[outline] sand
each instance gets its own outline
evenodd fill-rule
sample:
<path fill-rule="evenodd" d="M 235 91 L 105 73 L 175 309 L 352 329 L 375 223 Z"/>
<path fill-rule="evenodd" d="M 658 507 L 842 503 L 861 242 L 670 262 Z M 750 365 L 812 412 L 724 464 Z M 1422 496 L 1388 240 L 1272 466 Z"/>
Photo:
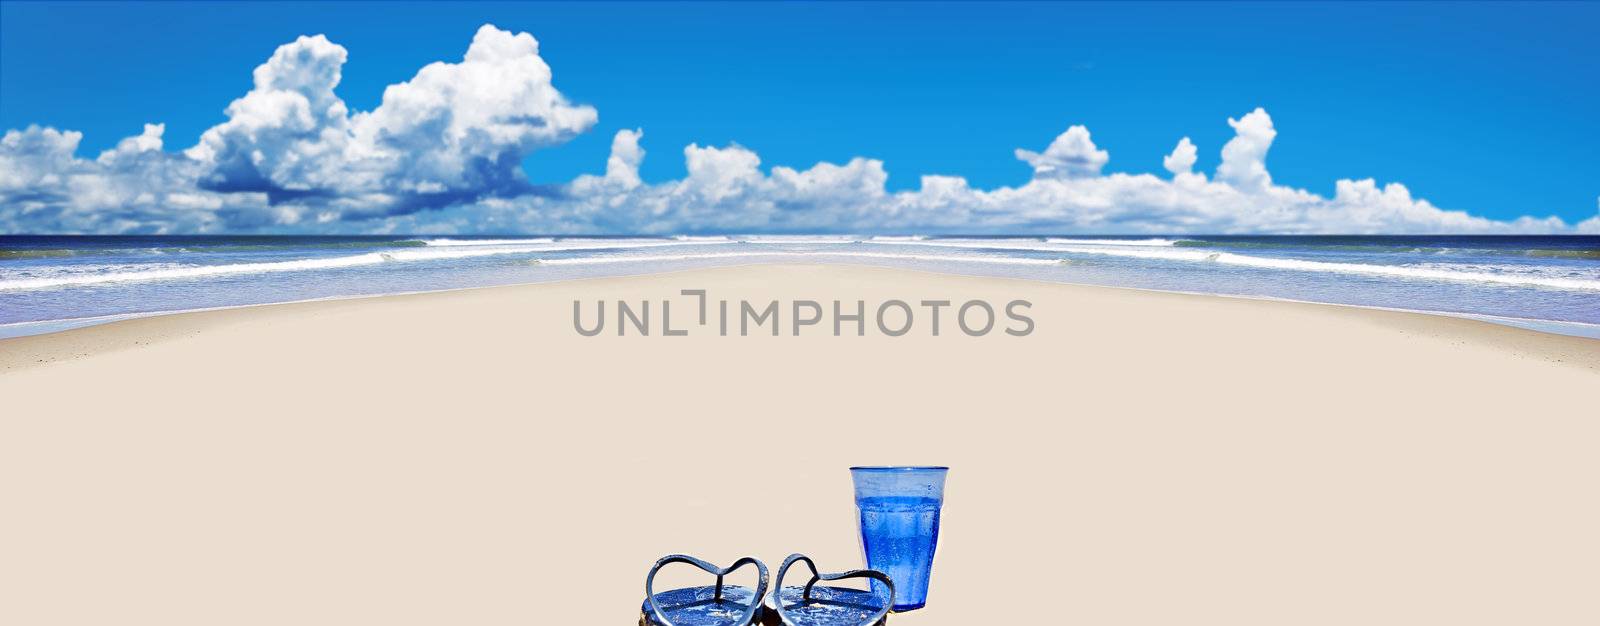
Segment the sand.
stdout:
<path fill-rule="evenodd" d="M 952 465 L 928 609 L 892 617 L 896 624 L 1600 624 L 1600 412 L 1600 342 L 1427 315 L 837 266 L 772 265 L 416 295 L 279 305 L 147 318 L 0 343 L 0 624 L 633 624 L 647 568 L 658 556 L 681 551 L 724 563 L 752 554 L 775 568 L 789 552 L 808 552 L 825 570 L 859 567 L 849 464 Z M 572 327 L 573 300 L 672 299 L 696 287 L 719 299 L 1030 299 L 1036 330 L 1027 337 L 954 333 L 833 337 L 827 330 L 780 336 L 580 336 Z M 662 588 L 700 582 L 686 571 L 660 578 Z"/>

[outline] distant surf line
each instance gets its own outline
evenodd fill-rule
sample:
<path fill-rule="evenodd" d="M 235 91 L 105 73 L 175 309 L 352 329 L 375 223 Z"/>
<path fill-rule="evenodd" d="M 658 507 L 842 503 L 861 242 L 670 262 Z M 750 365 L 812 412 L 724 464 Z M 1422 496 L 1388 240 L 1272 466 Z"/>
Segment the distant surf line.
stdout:
<path fill-rule="evenodd" d="M 244 275 L 349 268 L 399 262 L 438 260 L 517 254 L 693 245 L 707 245 L 713 242 L 660 241 L 623 243 L 604 243 L 598 242 L 578 245 L 570 244 L 560 245 L 539 243 L 523 245 L 489 244 L 481 246 L 442 246 L 434 248 L 406 248 L 338 257 L 194 266 L 35 278 L 0 280 L 0 291 L 23 290 L 123 282 L 137 282 L 233 275 Z"/>
<path fill-rule="evenodd" d="M 1107 245 L 1061 245 L 1062 240 L 1047 240 L 1045 245 L 1004 242 L 904 241 L 884 242 L 892 245 L 981 248 L 1111 256 L 1126 258 L 1208 263 L 1290 271 L 1339 273 L 1464 282 L 1481 282 L 1521 286 L 1534 286 L 1573 290 L 1600 290 L 1600 280 L 1511 275 L 1482 272 L 1360 263 L 1317 261 L 1273 258 L 1197 249 L 1176 249 L 1172 240 L 1149 240 L 1163 243 L 1139 244 L 1130 242 Z"/>
<path fill-rule="evenodd" d="M 737 239 L 719 236 L 711 237 L 600 239 L 570 238 L 478 239 L 398 239 L 393 249 L 336 257 L 185 266 L 19 278 L 0 280 L 0 292 L 102 284 L 351 268 L 389 263 L 561 252 L 624 250 L 677 246 L 714 246 L 740 244 L 760 246 L 864 244 L 886 246 L 1033 252 L 1073 255 L 1094 255 L 1191 263 L 1209 263 L 1269 270 L 1392 277 L 1403 279 L 1483 283 L 1600 292 L 1600 280 L 1479 271 L 1447 268 L 1265 257 L 1186 246 L 1187 239 L 1081 239 L 1066 238 L 930 239 L 918 237 L 854 237 L 834 236 Z M 548 265 L 571 265 L 777 257 L 824 257 L 990 264 L 1050 265 L 1063 263 L 1062 258 L 1044 259 L 1017 256 L 904 254 L 866 251 L 799 250 L 745 251 L 736 252 L 663 255 L 603 256 L 536 260 Z"/>
<path fill-rule="evenodd" d="M 583 265 L 640 262 L 661 262 L 714 259 L 780 257 L 821 257 L 866 258 L 921 261 L 962 262 L 1027 265 L 1060 265 L 1065 261 L 1061 259 L 1040 259 L 1013 257 L 899 254 L 862 252 L 791 251 L 775 251 L 771 252 L 740 252 L 675 255 L 640 255 L 547 259 L 536 259 L 536 263 L 548 265 Z"/>

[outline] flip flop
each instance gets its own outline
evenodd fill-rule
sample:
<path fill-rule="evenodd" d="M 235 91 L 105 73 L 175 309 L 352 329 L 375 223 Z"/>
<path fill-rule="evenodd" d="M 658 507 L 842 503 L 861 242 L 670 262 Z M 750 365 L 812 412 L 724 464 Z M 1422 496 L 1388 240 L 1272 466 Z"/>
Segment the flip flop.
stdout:
<path fill-rule="evenodd" d="M 764 563 L 752 557 L 741 558 L 726 568 L 719 568 L 703 560 L 688 555 L 669 555 L 658 560 L 648 573 L 645 584 L 646 598 L 641 607 L 640 626 L 750 626 L 765 616 L 763 602 L 768 584 L 768 571 Z M 673 563 L 687 563 L 716 576 L 716 585 L 669 590 L 656 595 L 653 590 L 653 580 L 660 568 Z M 726 575 L 749 563 L 757 567 L 758 577 L 756 588 L 722 584 Z"/>
<path fill-rule="evenodd" d="M 894 598 L 894 586 L 889 576 L 876 570 L 865 569 L 829 574 L 820 574 L 812 559 L 801 554 L 794 554 L 785 559 L 778 572 L 770 599 L 772 606 L 768 613 L 777 619 L 768 623 L 786 626 L 877 626 L 886 623 Z M 834 581 L 849 578 L 866 578 L 882 582 L 887 592 L 887 598 L 873 591 L 829 586 L 815 586 L 818 581 Z M 783 580 L 789 568 L 797 562 L 804 562 L 813 574 L 804 586 L 783 587 Z"/>

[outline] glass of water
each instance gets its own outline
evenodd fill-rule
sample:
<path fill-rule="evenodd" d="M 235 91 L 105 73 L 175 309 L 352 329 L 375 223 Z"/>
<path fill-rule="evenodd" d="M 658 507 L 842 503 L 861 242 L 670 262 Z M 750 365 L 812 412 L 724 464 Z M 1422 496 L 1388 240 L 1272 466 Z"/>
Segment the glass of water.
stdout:
<path fill-rule="evenodd" d="M 862 466 L 851 468 L 859 514 L 861 537 L 868 567 L 888 574 L 895 588 L 893 611 L 901 612 L 922 608 L 925 604 L 933 558 L 937 542 L 947 467 L 925 466 Z M 874 593 L 885 593 L 880 582 L 873 580 Z"/>

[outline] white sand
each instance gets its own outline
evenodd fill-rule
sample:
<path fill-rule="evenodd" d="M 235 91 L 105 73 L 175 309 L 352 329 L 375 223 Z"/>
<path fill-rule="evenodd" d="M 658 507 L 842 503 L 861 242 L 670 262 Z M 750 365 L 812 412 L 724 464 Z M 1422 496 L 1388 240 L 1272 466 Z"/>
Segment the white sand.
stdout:
<path fill-rule="evenodd" d="M 1600 412 L 1600 341 L 1547 335 L 1464 320 L 1340 307 L 1188 296 L 837 266 L 764 266 L 409 296 L 283 305 L 150 318 L 0 343 L 0 624 L 428 624 L 633 624 L 647 567 L 660 555 L 682 551 L 725 563 L 750 553 L 772 565 L 801 550 L 830 570 L 860 567 L 847 465 L 933 462 L 953 466 L 929 605 L 892 623 L 968 625 L 1013 623 L 1140 624 L 1600 624 Z M 782 337 L 580 337 L 571 327 L 572 300 L 670 298 L 683 288 L 708 288 L 713 298 L 1033 300 L 1034 335 L 946 336 Z M 700 581 L 681 571 L 661 577 L 662 588 Z"/>

